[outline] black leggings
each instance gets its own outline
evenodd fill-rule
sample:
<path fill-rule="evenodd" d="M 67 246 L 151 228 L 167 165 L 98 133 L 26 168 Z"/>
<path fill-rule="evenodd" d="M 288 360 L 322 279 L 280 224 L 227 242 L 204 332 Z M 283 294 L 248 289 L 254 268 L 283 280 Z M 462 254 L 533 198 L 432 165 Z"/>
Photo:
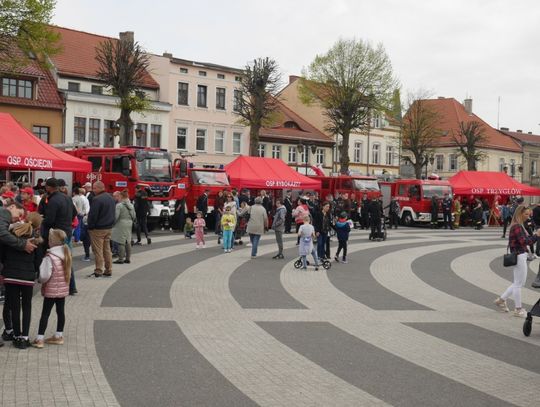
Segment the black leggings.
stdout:
<path fill-rule="evenodd" d="M 10 310 L 11 310 L 13 330 L 15 337 L 24 336 L 28 336 L 30 327 L 33 290 L 33 286 L 17 285 L 8 283 L 5 284 L 7 301 L 9 301 Z M 22 331 L 21 328 L 21 307 L 22 309 Z"/>
<path fill-rule="evenodd" d="M 47 327 L 49 317 L 53 307 L 56 303 L 57 323 L 57 332 L 63 332 L 64 327 L 65 323 L 65 298 L 44 298 L 42 312 L 39 324 L 38 335 L 44 335 Z"/>
<path fill-rule="evenodd" d="M 5 330 L 12 330 L 13 328 L 12 323 L 11 310 L 9 302 L 7 295 L 7 293 L 5 293 L 5 298 L 3 308 L 2 317 L 4 325 Z"/>
<path fill-rule="evenodd" d="M 346 259 L 347 255 L 347 241 L 345 240 L 338 240 L 338 247 L 336 255 L 336 257 L 339 257 L 339 255 L 342 249 L 343 249 L 343 259 Z"/>

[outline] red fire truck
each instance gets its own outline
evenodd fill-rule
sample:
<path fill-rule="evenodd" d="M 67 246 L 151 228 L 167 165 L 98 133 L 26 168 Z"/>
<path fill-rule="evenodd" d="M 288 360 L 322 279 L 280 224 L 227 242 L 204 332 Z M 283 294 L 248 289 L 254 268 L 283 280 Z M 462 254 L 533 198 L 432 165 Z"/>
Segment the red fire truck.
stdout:
<path fill-rule="evenodd" d="M 310 172 L 316 174 L 307 176 L 311 178 L 321 180 L 321 189 L 318 191 L 320 198 L 324 200 L 330 194 L 335 198 L 339 193 L 342 194 L 347 193 L 350 197 L 353 193 L 358 201 L 361 199 L 365 192 L 369 198 L 378 198 L 381 194 L 377 178 L 369 176 L 351 175 L 328 176 L 318 167 L 312 166 Z"/>
<path fill-rule="evenodd" d="M 215 192 L 228 186 L 228 182 L 225 171 L 212 168 L 195 168 L 184 158 L 175 160 L 173 164 L 171 155 L 166 149 L 129 146 L 118 148 L 108 148 L 84 147 L 66 151 L 68 153 L 82 159 L 90 161 L 92 165 L 92 173 L 73 173 L 73 182 L 82 185 L 87 182 L 103 181 L 107 192 L 119 191 L 127 189 L 132 200 L 135 195 L 135 188 L 139 185 L 150 191 L 149 198 L 152 204 L 151 214 L 148 219 L 149 228 L 153 228 L 159 224 L 165 225 L 174 213 L 174 200 L 187 197 L 188 211 L 192 210 L 196 198 L 207 189 Z"/>
<path fill-rule="evenodd" d="M 401 223 L 406 226 L 410 226 L 416 223 L 427 223 L 431 222 L 431 199 L 435 194 L 440 200 L 446 192 L 452 197 L 452 189 L 449 181 L 433 180 L 402 179 L 391 182 L 380 182 L 380 189 L 382 194 L 384 207 L 388 206 L 393 196 L 400 202 L 400 215 Z M 443 222 L 442 212 L 439 205 L 438 222 Z"/>

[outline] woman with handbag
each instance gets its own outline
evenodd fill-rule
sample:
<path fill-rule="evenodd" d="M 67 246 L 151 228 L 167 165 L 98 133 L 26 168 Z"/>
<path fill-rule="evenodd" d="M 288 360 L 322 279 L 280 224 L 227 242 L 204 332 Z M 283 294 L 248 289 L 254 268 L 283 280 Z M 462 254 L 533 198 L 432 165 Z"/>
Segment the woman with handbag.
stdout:
<path fill-rule="evenodd" d="M 525 283 L 527 275 L 527 264 L 528 246 L 536 242 L 540 233 L 540 228 L 534 235 L 530 236 L 525 230 L 524 223 L 530 216 L 530 210 L 523 205 L 519 205 L 515 210 L 509 232 L 509 249 L 511 253 L 517 253 L 517 262 L 513 268 L 513 282 L 505 291 L 501 296 L 494 301 L 501 311 L 508 312 L 509 310 L 506 303 L 506 299 L 512 296 L 514 300 L 515 304 L 514 316 L 519 317 L 527 317 L 527 311 L 522 307 L 521 298 L 521 290 Z"/>

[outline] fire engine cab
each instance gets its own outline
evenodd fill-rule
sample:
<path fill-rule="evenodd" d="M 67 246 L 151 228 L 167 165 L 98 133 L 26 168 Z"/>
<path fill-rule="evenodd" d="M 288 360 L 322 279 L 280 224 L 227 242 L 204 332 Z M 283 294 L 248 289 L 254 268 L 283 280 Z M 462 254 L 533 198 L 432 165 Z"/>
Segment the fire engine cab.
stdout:
<path fill-rule="evenodd" d="M 400 206 L 400 215 L 401 223 L 406 226 L 411 226 L 416 223 L 427 223 L 431 222 L 431 198 L 436 195 L 440 200 L 447 193 L 452 197 L 452 189 L 449 181 L 435 180 L 402 179 L 391 182 L 379 182 L 383 200 L 383 207 L 388 206 L 392 198 L 398 199 Z M 438 222 L 443 222 L 442 210 L 439 204 L 438 213 Z"/>
<path fill-rule="evenodd" d="M 326 176 L 320 168 L 312 166 L 311 169 L 316 175 L 308 175 L 309 178 L 317 179 L 321 181 L 321 188 L 319 192 L 320 198 L 324 200 L 330 193 L 334 198 L 339 194 L 347 193 L 350 197 L 353 193 L 357 199 L 360 200 L 365 192 L 369 199 L 381 197 L 381 192 L 376 178 L 371 176 L 349 175 Z"/>

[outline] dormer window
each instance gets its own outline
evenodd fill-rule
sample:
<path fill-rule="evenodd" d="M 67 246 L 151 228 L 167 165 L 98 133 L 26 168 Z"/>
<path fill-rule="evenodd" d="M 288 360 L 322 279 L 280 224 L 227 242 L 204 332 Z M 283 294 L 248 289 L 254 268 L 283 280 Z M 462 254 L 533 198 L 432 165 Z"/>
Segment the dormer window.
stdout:
<path fill-rule="evenodd" d="M 295 129 L 299 129 L 299 126 L 294 122 L 292 121 L 288 121 L 284 123 L 284 127 L 287 128 Z"/>
<path fill-rule="evenodd" d="M 15 97 L 29 99 L 33 99 L 33 85 L 32 81 L 28 80 L 9 78 L 2 78 L 2 96 Z"/>

